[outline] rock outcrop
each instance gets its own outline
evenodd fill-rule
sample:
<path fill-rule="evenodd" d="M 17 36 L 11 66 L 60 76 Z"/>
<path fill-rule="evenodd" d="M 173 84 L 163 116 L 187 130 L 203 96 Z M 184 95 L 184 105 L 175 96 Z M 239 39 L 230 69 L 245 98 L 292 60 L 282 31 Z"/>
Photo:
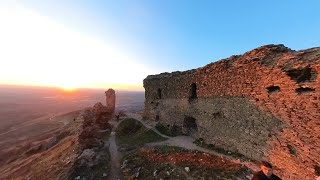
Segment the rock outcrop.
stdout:
<path fill-rule="evenodd" d="M 111 129 L 111 125 L 109 123 L 112 117 L 112 111 L 105 106 L 103 106 L 100 102 L 95 104 L 92 108 L 87 108 L 82 112 L 83 120 L 82 130 L 79 136 L 79 141 L 81 146 L 82 144 L 82 149 L 85 149 L 97 147 L 102 147 L 104 143 L 102 142 L 99 131 L 107 129 Z"/>
<path fill-rule="evenodd" d="M 275 165 L 277 173 L 285 179 L 313 179 L 319 175 L 320 151 L 320 78 L 320 48 L 314 48 L 298 51 L 292 50 L 282 45 L 266 45 L 258 48 L 239 56 L 234 56 L 212 63 L 200 68 L 183 72 L 164 73 L 157 75 L 151 75 L 144 79 L 145 97 L 145 117 L 171 127 L 179 127 L 191 135 L 204 139 L 206 143 L 230 151 L 239 153 L 256 160 L 266 160 Z"/>
<path fill-rule="evenodd" d="M 99 102 L 94 105 L 92 110 L 94 114 L 95 125 L 96 124 L 98 124 L 102 129 L 109 128 L 109 124 L 108 122 L 112 117 L 114 110 L 109 109 L 105 106 L 104 106 Z"/>
<path fill-rule="evenodd" d="M 110 134 L 112 126 L 108 123 L 112 118 L 114 111 L 114 103 L 112 107 L 111 105 L 103 106 L 100 102 L 95 104 L 92 108 L 88 108 L 84 110 L 81 114 L 83 118 L 82 130 L 79 134 L 78 138 L 79 144 L 79 150 L 78 155 L 69 176 L 69 179 L 79 179 L 83 178 L 88 179 L 105 179 L 105 177 L 96 173 L 105 167 L 104 171 L 107 172 L 107 169 L 110 158 L 110 155 L 108 149 L 109 145 L 105 138 L 106 134 Z M 115 95 L 113 90 L 109 88 L 108 92 L 113 92 L 112 96 L 110 95 L 111 98 L 115 99 Z M 108 175 L 104 172 L 105 176 Z"/>

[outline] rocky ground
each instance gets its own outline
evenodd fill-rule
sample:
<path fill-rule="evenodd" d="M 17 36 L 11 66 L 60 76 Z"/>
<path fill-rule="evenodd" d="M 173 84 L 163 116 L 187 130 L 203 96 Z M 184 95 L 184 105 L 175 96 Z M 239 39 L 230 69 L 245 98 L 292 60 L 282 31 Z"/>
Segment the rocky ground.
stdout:
<path fill-rule="evenodd" d="M 129 114 L 129 116 L 137 118 L 137 119 L 128 118 L 121 121 L 116 131 L 117 142 L 120 150 L 123 155 L 121 163 L 122 177 L 124 179 L 223 179 L 251 179 L 252 171 L 251 166 L 247 166 L 245 163 L 231 156 L 227 156 L 214 151 L 202 148 L 193 143 L 192 139 L 188 137 L 170 137 L 162 134 L 158 131 L 154 131 L 154 127 L 147 124 L 139 119 L 138 115 Z"/>
<path fill-rule="evenodd" d="M 74 117 L 78 117 L 79 112 L 77 112 L 71 116 L 69 113 L 66 115 L 62 115 L 55 118 L 62 118 L 66 121 L 71 122 L 66 125 L 50 133 L 46 133 L 45 136 L 50 136 L 44 139 L 42 134 L 41 138 L 38 136 L 29 138 L 28 142 L 31 141 L 27 149 L 23 146 L 18 148 L 21 149 L 21 153 L 14 152 L 16 158 L 6 162 L 0 169 L 0 179 L 51 179 L 54 177 L 53 179 L 67 179 L 67 172 L 72 168 L 72 162 L 77 158 L 76 153 L 78 145 L 78 139 L 77 134 L 82 124 L 79 119 L 74 121 Z M 39 139 L 38 141 L 35 139 Z"/>
<path fill-rule="evenodd" d="M 125 179 L 182 179 L 180 180 L 189 179 L 247 179 L 247 177 L 250 173 L 249 169 L 242 165 L 211 154 L 195 151 L 185 149 L 172 146 L 156 146 L 158 147 L 140 148 L 133 153 L 124 158 L 122 168 Z"/>

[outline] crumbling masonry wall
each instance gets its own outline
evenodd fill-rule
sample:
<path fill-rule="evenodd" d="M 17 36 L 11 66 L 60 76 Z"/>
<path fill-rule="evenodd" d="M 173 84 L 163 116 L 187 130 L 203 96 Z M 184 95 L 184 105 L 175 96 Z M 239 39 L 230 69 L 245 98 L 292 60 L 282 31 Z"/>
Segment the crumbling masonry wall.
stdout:
<path fill-rule="evenodd" d="M 198 69 L 182 72 L 164 73 L 157 75 L 150 75 L 144 80 L 145 96 L 145 110 L 144 115 L 146 119 L 154 120 L 171 127 L 186 127 L 186 119 L 194 118 L 196 125 L 191 135 L 203 138 L 205 142 L 230 151 L 237 152 L 256 160 L 266 160 L 272 163 L 276 168 L 276 172 L 285 179 L 314 179 L 320 172 L 320 79 L 319 75 L 320 69 L 320 48 L 315 48 L 298 51 L 294 51 L 282 45 L 267 45 L 248 52 L 240 56 L 235 56 L 210 64 Z"/>

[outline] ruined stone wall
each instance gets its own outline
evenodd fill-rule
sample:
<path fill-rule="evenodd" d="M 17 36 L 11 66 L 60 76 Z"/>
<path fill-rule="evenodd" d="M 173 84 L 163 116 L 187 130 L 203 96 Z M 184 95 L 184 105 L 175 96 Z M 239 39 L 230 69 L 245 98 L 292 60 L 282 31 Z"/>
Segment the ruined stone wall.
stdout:
<path fill-rule="evenodd" d="M 166 125 L 183 127 L 187 125 L 187 120 L 191 118 L 195 121 L 194 136 L 204 138 L 207 143 L 232 151 L 237 152 L 257 160 L 268 160 L 277 167 L 278 173 L 285 179 L 301 178 L 306 179 L 313 179 L 319 173 L 320 153 L 320 82 L 320 48 L 316 48 L 299 51 L 293 51 L 281 45 L 269 45 L 252 50 L 240 56 L 233 56 L 198 69 L 179 73 L 179 72 L 148 76 L 144 81 L 146 99 L 145 104 L 145 118 L 158 121 Z"/>

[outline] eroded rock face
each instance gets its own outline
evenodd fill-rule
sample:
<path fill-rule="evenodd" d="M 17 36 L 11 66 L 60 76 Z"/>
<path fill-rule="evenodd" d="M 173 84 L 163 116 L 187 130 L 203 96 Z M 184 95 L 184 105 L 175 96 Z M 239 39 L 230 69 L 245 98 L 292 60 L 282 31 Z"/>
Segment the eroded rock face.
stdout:
<path fill-rule="evenodd" d="M 68 179 L 89 179 L 87 180 L 96 179 L 101 179 L 102 174 L 99 172 L 102 170 L 107 171 L 107 166 L 110 160 L 110 156 L 108 152 L 108 141 L 106 141 L 105 137 L 111 130 L 112 126 L 108 123 L 112 118 L 113 112 L 105 106 L 98 102 L 93 107 L 87 108 L 80 113 L 80 115 L 83 119 L 82 128 L 78 136 L 79 147 L 76 160 L 73 165 L 68 175 Z M 98 169 L 101 169 L 98 173 L 97 171 Z"/>
<path fill-rule="evenodd" d="M 106 104 L 107 108 L 109 111 L 110 112 L 113 114 L 115 110 L 115 99 L 116 101 L 115 91 L 113 89 L 109 89 L 105 92 L 106 96 Z"/>
<path fill-rule="evenodd" d="M 97 124 L 103 129 L 105 129 L 109 127 L 109 125 L 108 121 L 112 118 L 112 114 L 111 110 L 104 106 L 99 102 L 94 105 L 92 110 L 94 114 L 94 118 L 95 124 Z"/>
<path fill-rule="evenodd" d="M 101 137 L 99 133 L 100 128 L 97 126 L 90 126 L 85 128 L 84 128 L 79 135 L 79 142 L 81 146 L 81 149 L 99 148 L 101 148 L 104 144 L 104 143 L 101 139 Z"/>
<path fill-rule="evenodd" d="M 99 102 L 98 102 L 91 108 L 87 108 L 80 114 L 82 115 L 84 120 L 82 126 L 82 130 L 79 135 L 79 142 L 81 146 L 82 149 L 99 148 L 101 148 L 104 144 L 101 138 L 99 131 L 103 129 L 111 129 L 111 125 L 109 123 L 112 117 L 112 112 L 105 106 L 104 106 Z"/>
<path fill-rule="evenodd" d="M 106 112 L 107 112 L 107 107 L 102 105 L 102 104 L 103 103 L 99 102 L 97 103 L 93 106 L 92 111 L 97 115 L 102 114 Z"/>
<path fill-rule="evenodd" d="M 200 68 L 183 72 L 164 73 L 157 75 L 151 75 L 144 79 L 145 97 L 146 95 L 144 116 L 148 119 L 158 121 L 163 124 L 173 127 L 179 126 L 194 132 L 194 136 L 203 138 L 206 142 L 230 151 L 235 151 L 253 159 L 270 161 L 278 170 L 275 172 L 285 179 L 313 179 L 316 175 L 315 167 L 319 166 L 320 158 L 320 75 L 320 48 L 314 48 L 298 51 L 292 50 L 282 45 L 268 45 L 257 48 L 240 56 L 235 56 L 212 63 Z"/>

